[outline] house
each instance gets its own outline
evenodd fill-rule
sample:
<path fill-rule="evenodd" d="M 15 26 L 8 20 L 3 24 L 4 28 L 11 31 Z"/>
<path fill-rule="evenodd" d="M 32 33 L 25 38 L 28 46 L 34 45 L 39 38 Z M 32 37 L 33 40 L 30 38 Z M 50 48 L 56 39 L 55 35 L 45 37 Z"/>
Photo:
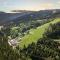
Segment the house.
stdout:
<path fill-rule="evenodd" d="M 14 46 L 16 46 L 18 42 L 17 41 L 16 39 L 10 39 L 12 40 L 8 40 L 9 45 Z"/>

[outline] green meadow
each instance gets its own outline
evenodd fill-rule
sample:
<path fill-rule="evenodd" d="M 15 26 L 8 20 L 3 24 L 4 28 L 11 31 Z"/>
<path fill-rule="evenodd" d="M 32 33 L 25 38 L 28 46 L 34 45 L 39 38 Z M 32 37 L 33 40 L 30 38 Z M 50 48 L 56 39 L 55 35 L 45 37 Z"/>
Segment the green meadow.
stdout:
<path fill-rule="evenodd" d="M 57 18 L 52 21 L 43 25 L 38 27 L 35 29 L 33 29 L 29 30 L 29 34 L 25 35 L 22 39 L 19 44 L 19 45 L 22 49 L 23 48 L 25 44 L 26 47 L 33 42 L 35 42 L 36 43 L 39 38 L 42 38 L 45 31 L 48 27 L 50 24 L 54 24 L 55 23 L 60 22 L 60 18 Z"/>

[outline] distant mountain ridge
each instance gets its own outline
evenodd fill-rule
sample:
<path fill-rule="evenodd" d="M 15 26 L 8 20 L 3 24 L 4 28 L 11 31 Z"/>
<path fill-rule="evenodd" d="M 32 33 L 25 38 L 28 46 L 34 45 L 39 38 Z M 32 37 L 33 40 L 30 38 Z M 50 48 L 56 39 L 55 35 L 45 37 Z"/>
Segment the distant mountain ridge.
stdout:
<path fill-rule="evenodd" d="M 13 10 L 10 12 L 35 12 L 37 11 L 33 11 L 25 10 Z"/>
<path fill-rule="evenodd" d="M 8 22 L 14 20 L 17 18 L 22 16 L 26 14 L 29 14 L 31 12 L 27 13 L 23 12 L 25 13 L 6 13 L 0 12 L 0 25 L 4 25 L 7 21 L 8 23 L 6 24 L 10 23 Z"/>
<path fill-rule="evenodd" d="M 52 18 L 54 15 L 55 17 L 58 16 L 60 17 L 60 9 L 52 9 L 50 10 L 44 10 L 36 11 L 32 11 L 20 10 L 14 10 L 11 12 L 17 12 L 15 13 L 10 13 L 0 12 L 0 25 L 8 24 L 12 21 L 15 22 L 13 21 L 17 22 L 21 20 L 27 21 L 32 19 L 35 20 L 39 19 L 37 20 L 42 19 Z M 20 13 L 17 13 L 18 12 Z"/>

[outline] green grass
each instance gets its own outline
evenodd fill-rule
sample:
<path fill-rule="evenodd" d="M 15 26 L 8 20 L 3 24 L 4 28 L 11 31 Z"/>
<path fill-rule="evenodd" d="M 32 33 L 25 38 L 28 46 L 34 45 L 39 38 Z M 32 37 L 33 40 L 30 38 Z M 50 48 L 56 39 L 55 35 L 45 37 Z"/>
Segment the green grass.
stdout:
<path fill-rule="evenodd" d="M 46 28 L 48 28 L 49 24 L 52 23 L 52 24 L 56 23 L 60 21 L 60 18 L 56 18 L 56 19 L 52 21 L 41 26 L 36 28 L 37 29 L 32 29 L 29 31 L 33 33 L 32 34 L 28 34 L 24 36 L 20 42 L 19 46 L 22 48 L 23 48 L 25 44 L 26 47 L 33 42 L 38 42 L 36 41 L 40 38 L 42 38 Z"/>

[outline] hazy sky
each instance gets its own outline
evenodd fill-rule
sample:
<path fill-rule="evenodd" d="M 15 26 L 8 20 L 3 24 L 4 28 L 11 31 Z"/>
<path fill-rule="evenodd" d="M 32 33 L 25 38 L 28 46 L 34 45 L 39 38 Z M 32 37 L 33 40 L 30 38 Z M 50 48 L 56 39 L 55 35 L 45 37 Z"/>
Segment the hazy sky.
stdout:
<path fill-rule="evenodd" d="M 60 6 L 60 0 L 0 0 L 0 11 L 8 11 L 17 9 L 20 10 L 20 9 L 23 10 L 38 10 L 47 9 L 58 8 L 59 10 Z"/>

